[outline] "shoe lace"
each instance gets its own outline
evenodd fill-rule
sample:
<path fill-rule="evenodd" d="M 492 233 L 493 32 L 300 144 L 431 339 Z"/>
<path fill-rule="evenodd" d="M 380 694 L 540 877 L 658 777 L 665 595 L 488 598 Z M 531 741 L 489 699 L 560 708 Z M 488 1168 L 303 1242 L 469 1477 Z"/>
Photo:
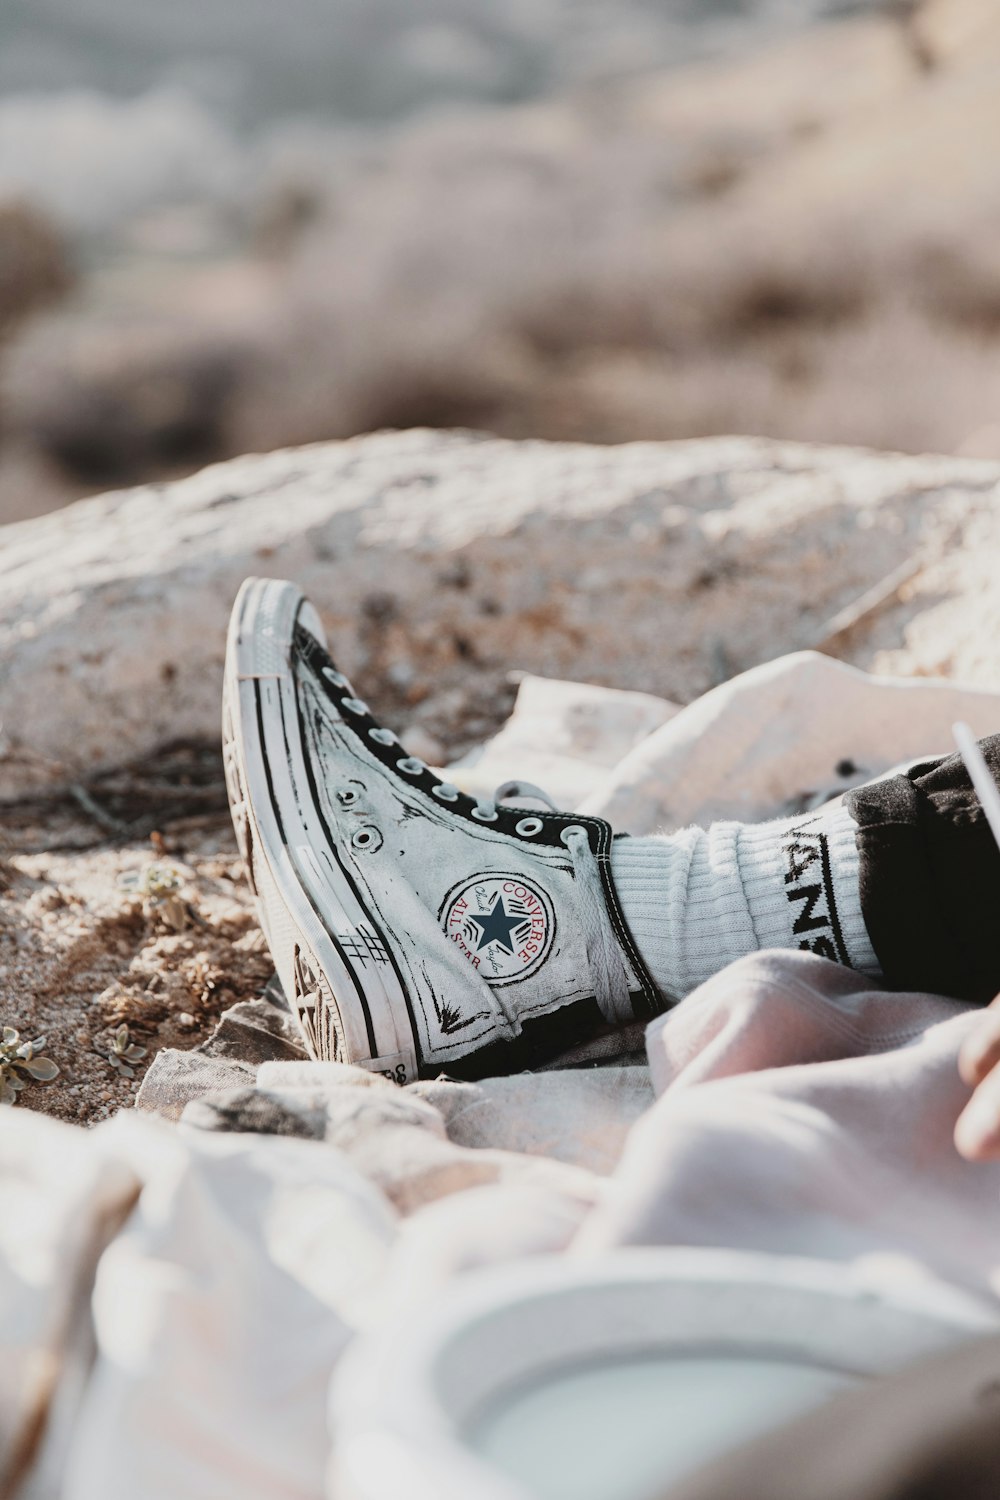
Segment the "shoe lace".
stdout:
<path fill-rule="evenodd" d="M 491 800 L 482 799 L 477 804 L 477 808 L 482 814 L 495 816 L 498 806 L 510 800 L 521 802 L 533 800 L 542 802 L 550 810 L 558 813 L 560 810 L 550 796 L 542 789 L 527 781 L 509 780 L 499 785 L 494 792 Z"/>
<path fill-rule="evenodd" d="M 585 946 L 597 1003 L 606 1020 L 614 1026 L 635 1020 L 630 998 L 628 977 L 622 961 L 621 949 L 615 936 L 608 916 L 606 896 L 596 858 L 593 853 L 586 829 L 578 824 L 564 828 L 560 836 L 571 858 L 576 886 L 581 899 L 581 912 Z M 529 799 L 541 801 L 553 812 L 560 811 L 552 799 L 541 789 L 529 782 L 507 781 L 495 790 L 492 800 L 483 799 L 476 804 L 480 817 L 490 821 L 495 817 L 498 805 L 515 798 L 519 802 Z"/>

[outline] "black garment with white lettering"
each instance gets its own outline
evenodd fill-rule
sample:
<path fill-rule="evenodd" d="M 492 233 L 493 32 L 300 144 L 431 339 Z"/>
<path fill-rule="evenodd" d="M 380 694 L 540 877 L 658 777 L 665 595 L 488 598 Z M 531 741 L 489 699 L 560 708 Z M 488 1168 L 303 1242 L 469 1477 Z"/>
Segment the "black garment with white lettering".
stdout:
<path fill-rule="evenodd" d="M 960 755 L 922 763 L 902 774 L 853 790 L 844 801 L 858 825 L 860 900 L 865 923 L 887 984 L 893 989 L 930 991 L 985 1004 L 1000 991 L 1000 854 Z M 1000 734 L 979 742 L 992 774 L 1000 780 Z"/>

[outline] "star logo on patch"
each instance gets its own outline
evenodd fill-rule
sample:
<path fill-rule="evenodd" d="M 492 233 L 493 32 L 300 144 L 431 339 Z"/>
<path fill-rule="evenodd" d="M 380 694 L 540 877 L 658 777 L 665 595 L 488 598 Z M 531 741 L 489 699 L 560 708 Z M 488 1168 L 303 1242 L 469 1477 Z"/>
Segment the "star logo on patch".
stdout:
<path fill-rule="evenodd" d="M 498 943 L 508 954 L 515 951 L 510 935 L 525 922 L 523 913 L 510 914 L 506 911 L 502 894 L 497 891 L 492 907 L 487 915 L 472 914 L 469 919 L 481 931 L 476 951 L 480 951 L 492 943 Z"/>
<path fill-rule="evenodd" d="M 438 916 L 445 933 L 486 982 L 496 987 L 523 979 L 542 965 L 551 950 L 556 925 L 553 904 L 543 887 L 519 875 L 490 872 L 466 880 L 449 892 Z"/>

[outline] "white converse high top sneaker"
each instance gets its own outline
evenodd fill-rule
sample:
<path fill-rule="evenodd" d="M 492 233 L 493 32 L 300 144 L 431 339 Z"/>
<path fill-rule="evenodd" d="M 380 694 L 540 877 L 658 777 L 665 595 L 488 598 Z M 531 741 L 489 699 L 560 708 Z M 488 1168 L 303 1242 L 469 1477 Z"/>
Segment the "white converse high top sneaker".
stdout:
<path fill-rule="evenodd" d="M 248 579 L 234 606 L 227 653 L 224 711 L 226 769 L 235 827 L 275 965 L 313 1057 L 357 1063 L 403 1082 L 442 1071 L 467 1078 L 533 1066 L 610 1028 L 649 1018 L 665 1007 L 623 919 L 610 872 L 611 829 L 600 819 L 474 801 L 407 754 L 392 732 L 380 726 L 326 653 L 319 617 L 294 584 Z"/>

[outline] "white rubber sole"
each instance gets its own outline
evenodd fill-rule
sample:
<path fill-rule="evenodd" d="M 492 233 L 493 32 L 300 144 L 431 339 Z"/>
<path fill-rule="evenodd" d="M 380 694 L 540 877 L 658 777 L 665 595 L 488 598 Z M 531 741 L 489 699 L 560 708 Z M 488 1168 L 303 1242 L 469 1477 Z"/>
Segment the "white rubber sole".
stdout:
<path fill-rule="evenodd" d="M 293 633 L 297 622 L 323 641 L 320 619 L 296 586 L 282 581 L 249 579 L 243 584 L 233 609 L 228 637 L 223 712 L 223 736 L 226 779 L 236 835 L 276 969 L 311 1057 L 360 1065 L 403 1084 L 418 1077 L 418 1056 L 410 1017 L 401 955 L 394 953 L 362 899 L 329 835 L 314 796 L 300 732 L 296 687 L 291 665 Z M 394 962 L 369 962 L 372 943 Z"/>

